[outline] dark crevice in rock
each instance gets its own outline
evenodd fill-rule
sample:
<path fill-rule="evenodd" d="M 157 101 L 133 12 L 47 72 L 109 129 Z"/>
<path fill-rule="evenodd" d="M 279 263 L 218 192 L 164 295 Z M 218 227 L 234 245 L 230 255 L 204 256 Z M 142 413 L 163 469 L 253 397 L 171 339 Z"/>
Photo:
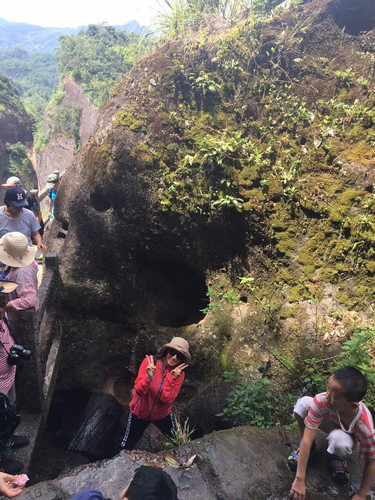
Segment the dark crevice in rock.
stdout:
<path fill-rule="evenodd" d="M 353 0 L 344 0 L 335 7 L 334 16 L 336 22 L 340 28 L 344 29 L 345 33 L 352 35 L 358 35 L 360 32 L 372 30 L 375 26 L 375 13 L 373 0 L 356 0 L 354 3 Z"/>
<path fill-rule="evenodd" d="M 207 305 L 207 288 L 204 276 L 186 264 L 167 258 L 151 258 L 140 255 L 137 257 L 140 279 L 140 285 L 147 314 L 153 317 L 154 321 L 163 326 L 178 327 L 198 322 L 205 316 L 200 310 Z"/>
<path fill-rule="evenodd" d="M 30 472 L 31 484 L 48 479 L 52 479 L 61 474 L 64 470 L 68 470 L 76 466 L 88 463 L 89 459 L 76 452 L 68 451 L 67 447 L 76 429 L 80 422 L 86 405 L 90 397 L 90 393 L 82 389 L 75 389 L 70 391 L 62 390 L 56 390 L 54 393 L 45 429 L 39 441 L 38 446 L 32 460 Z"/>
<path fill-rule="evenodd" d="M 71 391 L 59 390 L 55 390 L 46 426 L 46 433 L 50 439 L 59 445 L 66 445 L 71 439 L 74 432 L 75 428 L 80 422 L 84 409 L 90 397 L 90 393 L 82 389 L 69 390 Z"/>
<path fill-rule="evenodd" d="M 90 194 L 90 203 L 92 207 L 96 210 L 100 212 L 104 212 L 110 209 L 111 207 L 111 200 L 106 196 L 99 190 L 96 190 Z"/>

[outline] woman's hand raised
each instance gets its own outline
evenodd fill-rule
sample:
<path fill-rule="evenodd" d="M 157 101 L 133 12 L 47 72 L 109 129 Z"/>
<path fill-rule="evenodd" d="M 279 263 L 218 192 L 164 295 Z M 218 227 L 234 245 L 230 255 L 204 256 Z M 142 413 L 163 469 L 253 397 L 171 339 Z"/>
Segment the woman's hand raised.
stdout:
<path fill-rule="evenodd" d="M 153 356 L 149 355 L 146 355 L 146 358 L 148 362 L 148 365 L 146 369 L 147 373 L 150 378 L 154 378 L 153 377 L 156 371 L 156 365 L 155 367 Z"/>
<path fill-rule="evenodd" d="M 183 364 L 183 363 L 179 365 L 170 372 L 173 377 L 176 378 L 180 377 L 182 371 L 188 367 L 188 364 Z"/>

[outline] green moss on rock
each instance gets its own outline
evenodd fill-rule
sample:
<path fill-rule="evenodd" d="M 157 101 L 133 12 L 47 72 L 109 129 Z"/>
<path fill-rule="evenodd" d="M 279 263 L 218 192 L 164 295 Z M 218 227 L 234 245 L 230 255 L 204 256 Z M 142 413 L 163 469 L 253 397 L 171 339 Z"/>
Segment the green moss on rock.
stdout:
<path fill-rule="evenodd" d="M 146 133 L 147 129 L 146 125 L 141 121 L 137 119 L 131 114 L 127 111 L 121 111 L 116 117 L 114 123 L 114 128 L 121 126 L 127 127 L 134 132 L 141 132 Z"/>

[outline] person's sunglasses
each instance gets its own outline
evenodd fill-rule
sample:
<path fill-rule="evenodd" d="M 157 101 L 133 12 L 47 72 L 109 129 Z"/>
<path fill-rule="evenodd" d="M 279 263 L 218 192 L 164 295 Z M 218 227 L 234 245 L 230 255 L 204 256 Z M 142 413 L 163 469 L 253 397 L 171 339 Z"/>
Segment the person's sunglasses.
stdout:
<path fill-rule="evenodd" d="M 168 352 L 170 355 L 172 357 L 176 355 L 178 360 L 183 360 L 184 356 L 178 351 L 174 349 L 170 348 L 169 347 Z"/>

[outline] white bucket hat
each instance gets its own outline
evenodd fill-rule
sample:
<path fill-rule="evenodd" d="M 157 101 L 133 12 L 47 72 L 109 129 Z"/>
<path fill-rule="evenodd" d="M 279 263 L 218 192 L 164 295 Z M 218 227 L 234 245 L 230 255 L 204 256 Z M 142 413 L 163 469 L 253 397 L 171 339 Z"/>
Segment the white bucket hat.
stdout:
<path fill-rule="evenodd" d="M 191 363 L 191 356 L 189 352 L 189 343 L 184 339 L 180 337 L 173 337 L 170 343 L 164 345 L 159 349 L 159 353 L 162 354 L 164 353 L 166 349 L 170 348 L 175 350 L 181 353 L 184 357 L 187 364 Z"/>
<path fill-rule="evenodd" d="M 19 232 L 11 232 L 5 234 L 0 240 L 0 262 L 12 267 L 24 267 L 30 265 L 35 258 L 36 251 L 36 247 L 29 246 L 27 237 L 23 234 Z"/>

